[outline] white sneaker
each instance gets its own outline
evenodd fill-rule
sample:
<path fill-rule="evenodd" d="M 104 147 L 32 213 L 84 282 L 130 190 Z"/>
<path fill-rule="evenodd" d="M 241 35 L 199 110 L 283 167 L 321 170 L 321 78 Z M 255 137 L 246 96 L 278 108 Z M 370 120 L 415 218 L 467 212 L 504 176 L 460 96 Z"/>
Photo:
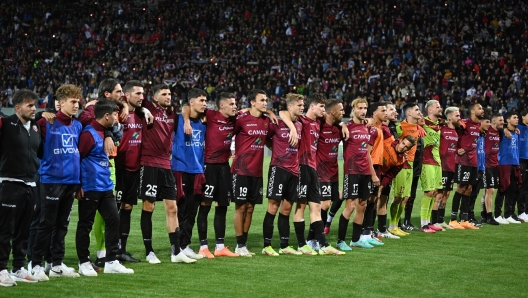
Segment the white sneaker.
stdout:
<path fill-rule="evenodd" d="M 517 224 L 521 224 L 521 222 L 516 220 L 511 216 L 506 219 L 506 220 L 508 223 Z"/>
<path fill-rule="evenodd" d="M 236 252 L 239 256 L 246 257 L 252 257 L 252 255 L 248 250 L 246 246 L 242 247 L 238 247 L 238 245 L 235 249 L 235 254 Z"/>
<path fill-rule="evenodd" d="M 378 232 L 378 236 L 379 234 L 382 238 L 393 239 L 400 239 L 400 237 L 396 235 L 394 235 L 387 230 L 384 233 Z"/>
<path fill-rule="evenodd" d="M 188 246 L 186 248 L 181 251 L 188 257 L 192 259 L 198 260 L 203 258 L 203 255 L 197 254 Z"/>
<path fill-rule="evenodd" d="M 13 281 L 14 280 L 16 282 L 20 282 L 35 283 L 39 281 L 34 277 L 30 275 L 28 271 L 24 268 L 22 268 L 15 272 L 16 273 L 11 272 L 10 275 Z"/>
<path fill-rule="evenodd" d="M 439 224 L 441 227 L 447 230 L 448 229 L 455 229 L 453 228 L 446 223 L 444 222 L 443 222 Z"/>
<path fill-rule="evenodd" d="M 526 221 L 528 221 L 528 215 L 525 213 L 523 213 L 518 216 L 518 217 L 523 220 Z"/>
<path fill-rule="evenodd" d="M 97 276 L 97 272 L 94 270 L 90 261 L 80 264 L 79 265 L 79 271 L 78 271 L 80 275 L 89 276 Z"/>
<path fill-rule="evenodd" d="M 146 260 L 151 264 L 158 264 L 162 262 L 157 258 L 157 257 L 154 252 L 151 251 L 149 254 L 149 255 L 146 256 Z"/>
<path fill-rule="evenodd" d="M 70 270 L 70 267 L 68 267 L 62 263 L 61 265 L 52 267 L 49 273 L 49 277 L 65 277 L 76 278 L 81 276 L 74 270 Z"/>
<path fill-rule="evenodd" d="M 187 257 L 183 251 L 179 251 L 181 252 L 177 255 L 171 255 L 171 262 L 176 263 L 194 263 L 197 261 L 194 259 Z"/>
<path fill-rule="evenodd" d="M 509 224 L 509 222 L 505 220 L 502 216 L 498 216 L 500 217 L 496 217 L 495 220 L 496 221 L 500 224 Z"/>
<path fill-rule="evenodd" d="M 104 272 L 106 274 L 134 274 L 134 270 L 126 267 L 122 265 L 119 261 L 115 260 L 116 261 L 107 262 L 105 263 Z"/>
<path fill-rule="evenodd" d="M 45 281 L 49 281 L 49 279 L 47 275 L 45 273 L 44 268 L 38 265 L 36 265 L 36 266 L 32 268 L 32 275 L 37 281 L 41 282 Z"/>
<path fill-rule="evenodd" d="M 442 225 L 438 223 L 434 224 L 434 226 L 441 229 L 441 231 L 446 231 Z"/>
<path fill-rule="evenodd" d="M 12 278 L 8 271 L 4 269 L 5 270 L 0 271 L 0 286 L 7 287 L 15 286 L 17 285 L 15 281 Z"/>

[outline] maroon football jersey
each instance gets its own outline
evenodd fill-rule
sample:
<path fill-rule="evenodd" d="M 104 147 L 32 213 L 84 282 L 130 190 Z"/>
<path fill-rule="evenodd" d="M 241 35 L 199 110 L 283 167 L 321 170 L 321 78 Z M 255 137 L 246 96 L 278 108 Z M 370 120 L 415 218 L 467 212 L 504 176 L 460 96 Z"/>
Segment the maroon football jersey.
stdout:
<path fill-rule="evenodd" d="M 338 169 L 338 153 L 339 145 L 342 139 L 341 136 L 341 130 L 339 126 L 334 125 L 330 125 L 325 122 L 323 122 L 319 138 L 316 156 L 317 166 L 317 172 L 320 182 L 339 182 Z"/>
<path fill-rule="evenodd" d="M 254 177 L 262 177 L 264 147 L 266 143 L 270 120 L 267 116 L 255 117 L 248 112 L 238 114 L 236 121 L 234 131 L 236 135 L 235 142 L 235 156 L 231 168 L 231 172 L 235 174 Z"/>
<path fill-rule="evenodd" d="M 299 143 L 294 146 L 289 145 L 290 130 L 280 119 L 278 125 L 270 123 L 268 137 L 273 139 L 272 156 L 270 166 L 276 166 L 285 170 L 297 176 L 299 175 L 299 162 L 298 153 Z M 301 136 L 302 125 L 300 121 L 295 121 L 294 123 L 298 136 Z"/>
<path fill-rule="evenodd" d="M 141 158 L 140 165 L 166 169 L 171 169 L 171 163 L 170 165 L 172 151 L 173 139 L 175 128 L 175 119 L 178 114 L 173 111 L 169 113 L 164 109 L 146 100 L 143 100 L 142 105 L 150 111 L 154 118 L 153 125 L 148 125 L 144 122 L 142 130 L 142 139 Z"/>
<path fill-rule="evenodd" d="M 357 124 L 350 120 L 347 124 L 349 132 L 349 139 L 344 142 L 344 174 L 350 174 L 371 175 L 369 159 L 368 145 L 373 145 L 371 135 L 369 130 L 365 124 Z"/>
<path fill-rule="evenodd" d="M 490 127 L 486 133 L 486 135 L 484 139 L 485 153 L 486 160 L 485 165 L 486 168 L 492 168 L 498 166 L 498 157 L 500 140 L 500 136 L 498 131 L 491 127 Z"/>
<path fill-rule="evenodd" d="M 142 137 L 143 120 L 133 111 L 130 111 L 127 119 L 121 124 L 124 126 L 123 131 L 123 135 L 117 150 L 117 155 L 115 159 L 116 166 L 123 167 L 128 171 L 134 172 L 139 170 L 140 166 L 140 161 Z"/>
<path fill-rule="evenodd" d="M 207 119 L 207 127 L 205 141 L 206 144 L 205 149 L 205 163 L 210 164 L 220 164 L 228 162 L 231 155 L 231 146 L 235 122 L 236 117 L 224 117 L 220 112 L 206 108 L 205 115 Z"/>
<path fill-rule="evenodd" d="M 442 167 L 442 171 L 451 172 L 455 172 L 455 158 L 457 155 L 458 145 L 458 135 L 456 129 L 453 129 L 445 125 L 441 127 L 440 138 L 440 146 L 439 150 L 441 158 Z"/>
<path fill-rule="evenodd" d="M 480 122 L 474 122 L 470 119 L 466 119 L 461 121 L 461 122 L 465 123 L 465 128 L 459 128 L 458 131 L 459 138 L 458 143 L 458 147 L 465 150 L 465 154 L 461 156 L 457 155 L 456 159 L 458 164 L 468 166 L 474 167 L 478 167 L 477 150 L 477 146 L 478 138 L 480 135 Z"/>
<path fill-rule="evenodd" d="M 300 141 L 299 154 L 300 160 L 300 164 L 309 166 L 314 169 L 316 169 L 316 155 L 319 137 L 321 124 L 321 120 L 319 119 L 313 120 L 305 116 L 301 116 L 299 119 L 302 124 L 302 137 Z"/>

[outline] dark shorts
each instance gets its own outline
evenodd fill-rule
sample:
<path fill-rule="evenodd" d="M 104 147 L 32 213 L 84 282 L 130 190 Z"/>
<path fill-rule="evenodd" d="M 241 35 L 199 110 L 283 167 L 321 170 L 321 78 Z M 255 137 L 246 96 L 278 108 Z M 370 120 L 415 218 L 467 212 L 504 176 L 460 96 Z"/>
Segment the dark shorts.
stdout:
<path fill-rule="evenodd" d="M 160 201 L 164 199 L 171 200 L 176 200 L 176 188 L 175 179 L 172 170 L 152 167 L 148 166 L 141 166 L 140 173 L 138 195 L 140 199 L 149 201 L 150 202 Z"/>
<path fill-rule="evenodd" d="M 491 168 L 486 168 L 486 169 L 483 174 L 483 187 L 486 189 L 498 189 L 499 187 L 499 172 L 498 167 L 495 167 Z"/>
<path fill-rule="evenodd" d="M 257 204 L 262 204 L 263 200 L 263 177 L 256 177 L 232 174 L 233 200 L 234 203 L 239 205 L 249 203 L 254 205 Z"/>
<path fill-rule="evenodd" d="M 116 167 L 116 199 L 117 203 L 123 203 L 131 205 L 137 205 L 138 197 L 139 180 L 140 176 L 140 171 L 132 172 L 128 171 L 124 168 L 120 167 Z"/>
<path fill-rule="evenodd" d="M 302 165 L 301 163 L 300 168 L 300 173 L 299 196 L 299 202 L 307 202 L 320 203 L 321 201 L 320 186 L 317 171 L 313 168 L 307 165 Z"/>
<path fill-rule="evenodd" d="M 477 184 L 478 174 L 477 167 L 474 167 L 457 164 L 456 167 L 456 176 L 455 181 L 457 184 L 464 185 L 470 185 L 474 186 Z"/>
<path fill-rule="evenodd" d="M 206 181 L 205 189 L 204 194 L 204 201 L 209 202 L 216 201 L 219 206 L 229 206 L 230 202 L 232 198 L 232 176 L 228 162 L 223 164 L 205 164 L 205 171 L 204 173 Z"/>
<path fill-rule="evenodd" d="M 343 191 L 343 199 L 355 199 L 366 200 L 370 197 L 371 193 L 371 176 L 369 175 L 349 174 L 345 174 L 344 180 Z"/>
<path fill-rule="evenodd" d="M 321 201 L 325 201 L 329 200 L 334 201 L 340 200 L 339 189 L 339 183 L 337 182 L 320 182 L 321 188 Z"/>
<path fill-rule="evenodd" d="M 455 173 L 454 172 L 442 171 L 442 190 L 445 191 L 451 191 L 453 190 L 454 176 Z"/>
<path fill-rule="evenodd" d="M 285 199 L 291 202 L 296 202 L 298 199 L 299 177 L 288 171 L 284 169 L 280 168 L 276 166 L 271 166 L 268 173 L 268 178 L 267 197 L 270 199 L 280 200 Z"/>

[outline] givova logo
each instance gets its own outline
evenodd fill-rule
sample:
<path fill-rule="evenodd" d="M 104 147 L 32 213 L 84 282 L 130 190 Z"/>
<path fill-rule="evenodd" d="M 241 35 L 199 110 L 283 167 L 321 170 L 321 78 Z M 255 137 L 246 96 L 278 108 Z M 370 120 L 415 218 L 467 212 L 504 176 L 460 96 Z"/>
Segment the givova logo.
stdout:
<path fill-rule="evenodd" d="M 62 144 L 62 148 L 57 148 L 53 149 L 53 153 L 56 154 L 72 154 L 79 153 L 75 140 L 77 136 L 73 134 L 62 134 L 61 137 Z"/>

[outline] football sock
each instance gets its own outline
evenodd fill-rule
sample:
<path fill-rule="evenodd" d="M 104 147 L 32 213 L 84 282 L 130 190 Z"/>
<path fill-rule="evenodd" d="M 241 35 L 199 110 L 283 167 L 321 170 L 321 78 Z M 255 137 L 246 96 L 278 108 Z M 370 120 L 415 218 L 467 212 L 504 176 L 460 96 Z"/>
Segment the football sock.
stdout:
<path fill-rule="evenodd" d="M 220 250 L 224 248 L 224 242 L 226 227 L 226 220 L 227 206 L 217 206 L 216 208 L 215 206 L 214 226 L 216 241 L 216 249 Z"/>
<path fill-rule="evenodd" d="M 131 214 L 132 210 L 127 210 L 121 209 L 119 213 L 120 217 L 120 250 L 122 253 L 126 252 L 127 239 L 128 239 L 129 234 L 130 230 Z"/>
<path fill-rule="evenodd" d="M 263 229 L 264 243 L 264 247 L 271 246 L 271 242 L 273 234 L 274 227 L 274 223 L 275 215 L 272 214 L 268 212 L 266 212 L 263 223 Z"/>
<path fill-rule="evenodd" d="M 466 221 L 468 220 L 468 216 L 470 201 L 470 197 L 466 195 L 462 195 L 461 197 L 462 201 L 461 206 L 461 219 L 462 221 Z"/>
<path fill-rule="evenodd" d="M 451 218 L 452 222 L 454 219 L 456 222 L 458 213 L 460 207 L 460 203 L 462 195 L 460 193 L 456 192 L 454 193 L 452 207 Z"/>
<path fill-rule="evenodd" d="M 374 206 L 375 204 L 373 202 L 367 201 L 367 205 L 365 210 L 364 217 L 362 225 L 362 227 L 364 230 L 368 230 L 370 233 L 371 226 L 372 228 L 373 216 L 373 212 Z"/>
<path fill-rule="evenodd" d="M 409 222 L 411 221 L 411 217 L 414 204 L 415 198 L 410 198 L 407 200 L 407 204 L 405 205 L 404 212 L 404 223 Z"/>
<path fill-rule="evenodd" d="M 289 246 L 290 227 L 289 220 L 289 216 L 284 215 L 280 213 L 279 212 L 278 221 L 278 227 L 280 238 L 280 246 L 281 248 L 285 248 Z"/>
<path fill-rule="evenodd" d="M 434 199 L 428 196 L 424 195 L 422 198 L 420 205 L 420 221 L 422 226 L 427 225 L 429 222 L 428 218 L 429 216 L 429 208 L 431 200 L 435 200 Z"/>
<path fill-rule="evenodd" d="M 314 234 L 313 227 L 312 223 L 310 223 L 309 230 L 306 240 L 309 241 L 314 239 Z"/>
<path fill-rule="evenodd" d="M 142 212 L 140 222 L 143 240 L 146 252 L 146 256 L 147 255 L 152 251 L 153 253 L 152 242 L 152 212 L 147 212 L 149 211 L 142 210 Z"/>
<path fill-rule="evenodd" d="M 398 224 L 399 218 L 397 218 L 398 211 L 400 203 L 396 203 L 392 202 L 390 206 L 390 213 L 391 217 L 390 222 L 390 227 L 391 229 L 397 226 Z"/>
<path fill-rule="evenodd" d="M 341 207 L 344 200 L 338 200 L 332 202 L 330 210 L 328 214 L 327 221 L 328 225 L 329 224 L 331 223 L 333 218 L 340 208 Z"/>
<path fill-rule="evenodd" d="M 305 228 L 305 224 L 304 220 L 300 222 L 294 222 L 294 227 L 296 235 L 299 245 L 299 247 L 306 245 L 306 240 L 304 234 Z"/>
<path fill-rule="evenodd" d="M 396 217 L 397 215 L 397 223 L 400 220 L 401 216 L 404 211 L 405 207 L 406 204 L 402 203 L 400 204 L 399 205 L 398 211 Z"/>
<path fill-rule="evenodd" d="M 340 241 L 344 241 L 345 239 L 348 226 L 349 222 L 349 219 L 346 219 L 342 214 L 339 219 L 338 238 L 337 237 L 338 242 Z"/>
<path fill-rule="evenodd" d="M 352 241 L 355 242 L 359 241 L 361 236 L 362 230 L 362 229 L 361 225 L 354 222 L 353 223 L 353 228 L 352 237 Z"/>
<path fill-rule="evenodd" d="M 438 217 L 437 222 L 440 223 L 444 223 L 445 212 L 445 208 L 439 208 L 438 211 Z"/>
<path fill-rule="evenodd" d="M 207 234 L 208 226 L 208 220 L 207 220 L 209 212 L 210 212 L 211 206 L 200 206 L 199 209 L 197 219 L 197 226 L 200 243 L 201 246 L 207 246 L 208 244 Z"/>
<path fill-rule="evenodd" d="M 386 214 L 384 215 L 378 215 L 378 229 L 381 233 L 385 233 L 387 230 L 387 216 Z"/>
<path fill-rule="evenodd" d="M 181 250 L 180 245 L 180 229 L 178 226 L 175 231 L 176 232 L 170 233 L 169 234 L 169 238 L 171 245 L 172 253 L 173 255 L 177 255 L 179 254 Z"/>
<path fill-rule="evenodd" d="M 315 239 L 318 241 L 321 247 L 325 247 L 329 246 L 328 241 L 327 243 L 326 237 L 323 232 L 324 230 L 324 224 L 322 220 L 317 220 L 319 221 L 316 221 L 311 224 L 313 228 L 314 232 Z"/>
<path fill-rule="evenodd" d="M 321 218 L 323 222 L 323 225 L 326 226 L 328 213 L 328 210 L 325 210 L 321 209 Z"/>
<path fill-rule="evenodd" d="M 432 210 L 431 213 L 431 218 L 430 223 L 434 224 L 439 223 L 441 223 L 438 220 L 438 210 Z"/>

